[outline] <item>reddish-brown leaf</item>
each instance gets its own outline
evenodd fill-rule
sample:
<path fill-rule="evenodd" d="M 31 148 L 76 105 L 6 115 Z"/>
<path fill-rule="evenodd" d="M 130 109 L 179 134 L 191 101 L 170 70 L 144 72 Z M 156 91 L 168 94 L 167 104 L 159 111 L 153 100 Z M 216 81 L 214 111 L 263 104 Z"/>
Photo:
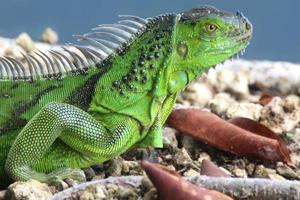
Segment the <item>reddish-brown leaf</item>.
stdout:
<path fill-rule="evenodd" d="M 201 164 L 201 175 L 205 175 L 215 177 L 229 177 L 231 176 L 220 169 L 215 164 L 210 161 L 206 159 L 204 159 Z"/>
<path fill-rule="evenodd" d="M 267 127 L 260 123 L 251 119 L 242 117 L 237 117 L 239 118 L 234 118 L 228 121 L 231 123 L 241 128 L 251 132 L 251 133 L 259 135 L 264 137 L 273 139 L 278 141 L 279 149 L 284 156 L 285 154 L 288 158 L 290 153 L 290 152 L 285 143 L 278 135 Z M 293 164 L 288 162 L 291 162 L 291 160 L 290 160 L 286 162 L 290 164 L 291 165 Z"/>
<path fill-rule="evenodd" d="M 206 199 L 215 200 L 233 200 L 232 198 L 224 194 L 217 191 L 206 189 L 202 187 L 196 186 L 181 178 L 181 176 L 175 172 L 163 166 L 156 164 L 151 163 L 147 161 L 142 161 L 142 166 L 157 190 L 159 199 L 162 200 L 185 200 L 183 199 L 192 200 L 208 200 Z"/>
<path fill-rule="evenodd" d="M 260 104 L 263 106 L 267 105 L 273 98 L 274 97 L 268 94 L 262 94 L 258 102 Z"/>
<path fill-rule="evenodd" d="M 264 128 L 259 128 L 261 135 L 255 134 L 250 131 L 246 130 L 235 125 L 220 118 L 214 114 L 196 109 L 177 109 L 172 112 L 168 119 L 167 123 L 181 132 L 191 136 L 203 142 L 227 151 L 240 155 L 257 158 L 270 160 L 271 161 L 283 161 L 289 164 L 292 164 L 287 147 L 283 144 L 281 140 L 260 136 L 270 134 L 265 131 L 260 130 Z M 247 129 L 256 130 L 252 127 L 247 125 Z"/>
<path fill-rule="evenodd" d="M 277 140 L 282 140 L 279 136 L 267 127 L 260 123 L 251 119 L 242 117 L 239 117 L 235 118 L 228 120 L 228 122 L 253 133 L 264 137 L 271 138 Z"/>

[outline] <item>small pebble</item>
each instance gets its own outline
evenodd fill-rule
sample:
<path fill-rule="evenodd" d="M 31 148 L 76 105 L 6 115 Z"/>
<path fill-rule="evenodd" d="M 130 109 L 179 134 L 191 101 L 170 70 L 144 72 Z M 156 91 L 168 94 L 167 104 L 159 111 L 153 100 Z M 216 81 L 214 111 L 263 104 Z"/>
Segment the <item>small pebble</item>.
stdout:
<path fill-rule="evenodd" d="M 248 177 L 247 173 L 245 169 L 235 168 L 236 169 L 232 170 L 233 175 L 237 177 L 247 178 Z"/>
<path fill-rule="evenodd" d="M 48 27 L 48 29 L 47 27 L 43 33 L 42 33 L 41 37 L 41 41 L 49 44 L 55 44 L 57 43 L 59 38 L 58 35 L 52 28 Z"/>
<path fill-rule="evenodd" d="M 177 165 L 184 166 L 191 166 L 193 162 L 193 161 L 188 153 L 184 147 L 180 149 L 175 153 L 174 158 L 174 163 L 175 161 Z"/>
<path fill-rule="evenodd" d="M 41 183 L 35 180 L 30 180 L 26 182 L 16 182 L 12 184 L 8 187 L 7 194 L 9 198 L 7 199 L 22 200 L 46 200 L 52 196 L 52 194 L 49 188 L 46 183 Z"/>
<path fill-rule="evenodd" d="M 198 176 L 201 174 L 199 172 L 193 169 L 190 169 L 183 173 L 184 176 L 188 176 L 193 177 L 194 176 Z"/>
<path fill-rule="evenodd" d="M 24 32 L 20 34 L 16 39 L 16 44 L 20 46 L 27 52 L 31 52 L 36 49 L 35 46 L 35 45 L 31 38 L 27 33 Z"/>
<path fill-rule="evenodd" d="M 277 173 L 284 177 L 290 179 L 296 179 L 297 177 L 297 173 L 294 171 L 289 167 L 285 164 L 281 163 L 283 162 L 278 162 L 276 167 L 276 171 L 279 172 Z"/>

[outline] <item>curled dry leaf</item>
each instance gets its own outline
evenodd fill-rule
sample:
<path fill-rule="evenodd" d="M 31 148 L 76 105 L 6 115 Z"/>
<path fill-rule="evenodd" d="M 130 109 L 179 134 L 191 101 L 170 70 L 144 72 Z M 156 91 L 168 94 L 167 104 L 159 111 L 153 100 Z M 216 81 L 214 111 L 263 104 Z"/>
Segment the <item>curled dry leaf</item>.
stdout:
<path fill-rule="evenodd" d="M 213 163 L 210 161 L 206 159 L 204 159 L 201 164 L 201 175 L 205 175 L 215 177 L 230 177 L 230 175 L 226 173 Z"/>
<path fill-rule="evenodd" d="M 257 122 L 251 121 L 249 126 L 249 121 L 242 125 L 233 121 L 233 124 L 222 119 L 212 113 L 190 108 L 191 109 L 177 109 L 172 112 L 167 121 L 168 124 L 183 133 L 191 136 L 198 140 L 221 149 L 227 151 L 240 155 L 245 156 L 273 161 L 282 161 L 288 164 L 292 165 L 289 153 L 289 151 L 284 143 L 275 136 L 275 134 L 271 134 L 266 130 L 267 128 L 257 124 Z"/>
<path fill-rule="evenodd" d="M 273 98 L 274 97 L 268 94 L 262 94 L 258 102 L 260 105 L 264 106 L 268 104 Z"/>
<path fill-rule="evenodd" d="M 261 136 L 277 140 L 281 142 L 282 143 L 284 143 L 282 139 L 275 133 L 271 130 L 258 122 L 251 119 L 242 117 L 237 117 L 239 118 L 234 118 L 229 120 L 228 122 L 248 131 Z"/>
<path fill-rule="evenodd" d="M 181 200 L 185 199 L 194 200 L 233 200 L 232 198 L 224 194 L 217 191 L 211 190 L 206 189 L 202 187 L 194 185 L 191 183 L 181 178 L 181 176 L 175 172 L 165 167 L 158 164 L 153 164 L 147 161 L 142 161 L 142 166 L 145 170 L 150 179 L 153 183 L 156 188 L 158 193 L 159 199 L 164 200 Z"/>

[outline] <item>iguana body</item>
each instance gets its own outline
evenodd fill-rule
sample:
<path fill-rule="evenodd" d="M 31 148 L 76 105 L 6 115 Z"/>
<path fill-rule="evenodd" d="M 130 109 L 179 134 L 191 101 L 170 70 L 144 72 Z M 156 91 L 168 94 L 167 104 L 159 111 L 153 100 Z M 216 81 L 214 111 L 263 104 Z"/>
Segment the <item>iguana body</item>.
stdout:
<path fill-rule="evenodd" d="M 79 46 L 75 48 L 67 46 L 63 50 L 45 53 L 39 52 L 29 57 L 27 55 L 27 68 L 15 60 L 8 58 L 1 58 L 0 73 L 0 181 L 2 185 L 8 184 L 8 179 L 19 180 L 35 179 L 46 182 L 71 176 L 77 178 L 81 176 L 81 172 L 77 169 L 106 161 L 124 152 L 134 145 L 162 147 L 162 139 L 161 128 L 170 112 L 175 101 L 177 95 L 186 85 L 208 68 L 232 56 L 247 46 L 252 34 L 252 28 L 249 22 L 240 14 L 225 13 L 210 7 L 201 7 L 182 14 L 170 14 L 144 20 L 137 17 L 127 16 L 129 19 L 117 24 L 100 26 L 96 32 L 79 37 L 90 42 L 94 45 L 93 49 Z"/>

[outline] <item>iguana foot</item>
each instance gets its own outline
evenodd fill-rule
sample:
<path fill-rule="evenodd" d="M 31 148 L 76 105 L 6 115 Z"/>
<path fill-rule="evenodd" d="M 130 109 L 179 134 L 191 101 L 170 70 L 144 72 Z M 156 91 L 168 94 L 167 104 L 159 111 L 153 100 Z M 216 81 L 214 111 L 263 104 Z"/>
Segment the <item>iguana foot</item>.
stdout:
<path fill-rule="evenodd" d="M 31 179 L 34 179 L 38 181 L 48 183 L 52 183 L 57 181 L 61 181 L 67 178 L 70 178 L 79 182 L 83 182 L 86 180 L 85 175 L 83 171 L 79 169 L 67 168 L 66 167 L 60 168 L 57 169 L 48 174 L 42 173 L 35 171 L 29 167 L 28 166 L 25 166 L 14 169 L 10 173 L 15 180 L 19 180 L 24 181 Z"/>
<path fill-rule="evenodd" d="M 81 169 L 61 168 L 60 168 L 56 170 L 45 176 L 48 176 L 47 180 L 44 182 L 49 183 L 57 182 L 63 180 L 67 178 L 70 178 L 79 182 L 84 182 L 86 181 L 86 177 L 84 173 Z"/>

